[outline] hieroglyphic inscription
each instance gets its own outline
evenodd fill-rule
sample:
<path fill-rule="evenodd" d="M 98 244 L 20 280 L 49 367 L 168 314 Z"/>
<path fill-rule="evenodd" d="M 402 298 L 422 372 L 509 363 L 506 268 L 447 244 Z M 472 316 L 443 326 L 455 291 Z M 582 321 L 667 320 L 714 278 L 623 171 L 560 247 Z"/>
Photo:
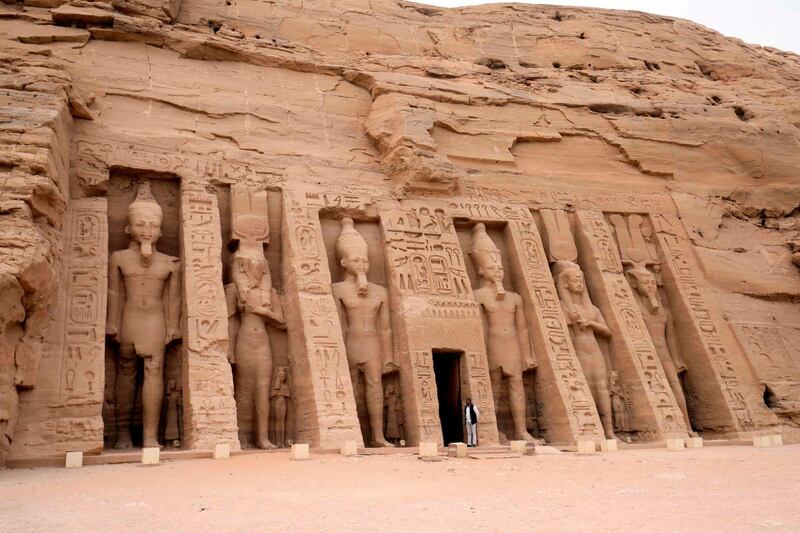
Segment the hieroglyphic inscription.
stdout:
<path fill-rule="evenodd" d="M 227 355 L 228 347 L 227 309 L 222 282 L 221 241 L 219 213 L 216 196 L 208 194 L 183 193 L 181 200 L 185 319 L 183 368 L 187 378 L 184 382 L 184 399 L 185 439 L 189 447 L 196 449 L 213 449 L 217 443 L 229 443 L 235 450 L 239 447 L 232 375 Z"/>
<path fill-rule="evenodd" d="M 702 356 L 711 363 L 711 369 L 723 392 L 724 400 L 732 414 L 739 430 L 753 428 L 754 422 L 741 383 L 733 364 L 729 350 L 722 338 L 715 322 L 715 318 L 722 318 L 713 316 L 697 276 L 700 269 L 698 264 L 679 236 L 679 222 L 672 216 L 654 215 L 651 219 L 656 232 L 656 237 L 664 259 L 662 265 L 674 281 L 682 306 L 688 311 L 692 328 L 691 334 L 700 342 L 694 344 L 703 351 Z"/>
<path fill-rule="evenodd" d="M 179 153 L 143 143 L 122 142 L 89 138 L 83 138 L 77 141 L 78 153 L 78 167 L 82 160 L 96 159 L 108 167 L 116 165 L 126 167 L 173 173 L 183 176 L 194 176 L 226 182 L 242 183 L 255 180 L 261 186 L 273 186 L 281 184 L 284 180 L 283 176 L 272 169 L 250 163 L 210 158 L 188 153 Z M 108 180 L 107 171 L 103 177 L 97 171 L 86 174 L 80 174 L 82 185 L 91 187 L 101 185 L 100 180 Z M 84 183 L 85 179 L 91 182 Z"/>
<path fill-rule="evenodd" d="M 400 210 L 393 210 L 381 212 L 381 221 L 387 241 L 386 253 L 395 286 L 401 294 L 428 295 L 442 298 L 471 299 L 472 292 L 459 242 L 450 217 L 441 209 L 433 209 L 423 206 Z"/>
<path fill-rule="evenodd" d="M 79 407 L 85 412 L 85 424 L 92 426 L 102 424 L 101 411 L 103 397 L 104 361 L 108 255 L 107 203 L 105 199 L 87 198 L 72 201 L 67 228 L 66 312 L 64 318 L 64 330 L 58 402 L 59 406 L 70 407 L 74 419 Z M 97 438 L 102 446 L 102 431 L 82 435 L 78 433 L 71 435 L 84 441 L 90 436 Z"/>
<path fill-rule="evenodd" d="M 575 213 L 584 242 L 584 253 L 589 252 L 592 257 L 584 257 L 587 273 L 595 272 L 593 278 L 599 283 L 598 302 L 614 334 L 613 340 L 614 366 L 619 373 L 621 385 L 631 390 L 632 384 L 641 384 L 641 388 L 633 385 L 633 390 L 643 390 L 644 396 L 633 394 L 627 399 L 635 405 L 636 421 L 631 424 L 636 431 L 657 432 L 688 432 L 687 428 L 665 374 L 630 285 L 625 278 L 617 245 L 602 212 L 581 210 Z"/>
<path fill-rule="evenodd" d="M 675 209 L 668 196 L 658 193 L 625 193 L 567 185 L 561 182 L 556 186 L 548 187 L 544 185 L 535 188 L 523 187 L 495 188 L 466 180 L 462 184 L 462 189 L 467 197 L 476 201 L 511 201 L 535 209 L 582 209 L 642 213 L 673 213 Z"/>
<path fill-rule="evenodd" d="M 347 440 L 362 441 L 343 338 L 336 307 L 331 291 L 331 279 L 318 212 L 328 204 L 326 199 L 317 194 L 304 195 L 284 190 L 283 228 L 284 264 L 288 300 L 285 307 L 292 353 L 291 361 L 297 412 L 302 414 L 297 421 L 298 440 L 327 448 L 336 448 Z"/>
<path fill-rule="evenodd" d="M 568 327 L 561 307 L 540 236 L 533 219 L 508 222 L 508 242 L 513 260 L 519 262 L 511 266 L 521 271 L 524 282 L 518 288 L 524 300 L 536 356 L 539 362 L 539 379 L 543 387 L 553 392 L 542 413 L 548 433 L 548 440 L 555 442 L 574 442 L 581 438 L 602 439 L 602 428 L 589 388 L 571 342 Z"/>

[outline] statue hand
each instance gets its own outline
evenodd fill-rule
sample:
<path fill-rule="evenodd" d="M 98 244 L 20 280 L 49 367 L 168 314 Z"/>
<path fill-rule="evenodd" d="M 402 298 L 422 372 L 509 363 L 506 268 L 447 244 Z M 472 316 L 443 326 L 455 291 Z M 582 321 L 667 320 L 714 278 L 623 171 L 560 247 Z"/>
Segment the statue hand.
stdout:
<path fill-rule="evenodd" d="M 169 344 L 171 341 L 176 340 L 181 338 L 181 333 L 179 329 L 173 328 L 168 328 L 166 338 L 166 344 Z"/>
<path fill-rule="evenodd" d="M 106 329 L 106 335 L 110 337 L 114 340 L 117 340 L 117 338 L 119 334 L 119 330 L 117 326 L 115 325 L 107 324 Z"/>
<path fill-rule="evenodd" d="M 383 364 L 382 374 L 387 375 L 385 374 L 390 374 L 396 371 L 399 371 L 399 367 L 396 363 L 392 361 L 389 361 Z"/>

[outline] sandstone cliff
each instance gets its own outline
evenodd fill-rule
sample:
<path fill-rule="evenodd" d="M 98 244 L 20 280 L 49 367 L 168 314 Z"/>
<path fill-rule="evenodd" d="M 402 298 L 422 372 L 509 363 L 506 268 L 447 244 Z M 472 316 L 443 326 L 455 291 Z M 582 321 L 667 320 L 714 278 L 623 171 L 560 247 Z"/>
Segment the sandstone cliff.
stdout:
<path fill-rule="evenodd" d="M 766 403 L 787 423 L 800 424 L 800 275 L 791 258 L 800 263 L 800 58 L 795 54 L 748 44 L 687 21 L 641 13 L 517 4 L 501 4 L 451 10 L 392 0 L 171 0 L 23 0 L 0 6 L 0 356 L 0 465 L 14 440 L 19 397 L 56 384 L 38 379 L 42 351 L 61 349 L 42 340 L 53 323 L 62 273 L 64 213 L 73 200 L 106 194 L 109 170 L 133 168 L 137 158 L 152 172 L 184 170 L 218 185 L 237 182 L 277 188 L 298 178 L 315 183 L 391 189 L 393 197 L 472 193 L 510 199 L 536 185 L 552 191 L 605 191 L 671 194 L 713 293 L 764 390 Z M 54 422 L 43 419 L 25 429 L 30 444 Z M 179 162 L 162 163 L 160 154 L 179 155 Z M 60 366 L 59 353 L 45 360 Z"/>

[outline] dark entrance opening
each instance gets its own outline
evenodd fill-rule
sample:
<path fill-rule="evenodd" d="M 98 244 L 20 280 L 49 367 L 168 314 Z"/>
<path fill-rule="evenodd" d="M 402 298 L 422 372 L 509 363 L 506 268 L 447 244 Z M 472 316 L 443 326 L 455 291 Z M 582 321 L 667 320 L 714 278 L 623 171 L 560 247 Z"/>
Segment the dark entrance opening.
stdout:
<path fill-rule="evenodd" d="M 442 429 L 444 445 L 448 446 L 451 442 L 464 442 L 463 425 L 461 411 L 461 391 L 460 372 L 461 352 L 433 350 L 433 363 L 439 407 L 439 416 Z"/>

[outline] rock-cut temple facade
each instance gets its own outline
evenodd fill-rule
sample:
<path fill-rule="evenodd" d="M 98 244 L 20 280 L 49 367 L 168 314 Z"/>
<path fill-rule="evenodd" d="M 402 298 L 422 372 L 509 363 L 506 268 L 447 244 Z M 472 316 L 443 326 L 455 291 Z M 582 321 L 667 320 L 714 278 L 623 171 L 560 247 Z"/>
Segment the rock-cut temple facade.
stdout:
<path fill-rule="evenodd" d="M 0 6 L 0 464 L 140 447 L 198 450 L 284 447 L 296 442 L 330 450 L 350 441 L 369 447 L 465 441 L 464 401 L 479 407 L 478 443 L 486 446 L 516 440 L 562 445 L 613 439 L 635 443 L 696 436 L 726 440 L 781 432 L 788 442 L 800 436 L 800 56 L 735 40 L 688 21 L 640 13 L 514 4 L 445 9 L 397 0 L 5 0 Z"/>

